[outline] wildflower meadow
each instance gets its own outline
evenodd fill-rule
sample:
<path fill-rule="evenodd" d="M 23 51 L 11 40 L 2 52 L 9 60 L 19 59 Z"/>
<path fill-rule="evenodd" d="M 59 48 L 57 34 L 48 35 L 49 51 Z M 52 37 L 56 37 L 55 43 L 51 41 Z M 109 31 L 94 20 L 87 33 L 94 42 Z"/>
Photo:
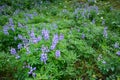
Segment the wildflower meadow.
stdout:
<path fill-rule="evenodd" d="M 120 80 L 120 0 L 0 0 L 0 80 Z"/>

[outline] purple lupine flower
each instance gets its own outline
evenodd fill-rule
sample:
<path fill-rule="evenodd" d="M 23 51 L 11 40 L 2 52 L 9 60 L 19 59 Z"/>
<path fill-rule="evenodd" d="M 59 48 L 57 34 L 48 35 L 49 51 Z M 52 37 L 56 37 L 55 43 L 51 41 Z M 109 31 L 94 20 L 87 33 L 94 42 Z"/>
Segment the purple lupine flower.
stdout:
<path fill-rule="evenodd" d="M 36 67 L 32 68 L 29 64 L 28 66 L 25 66 L 25 67 L 30 69 L 28 73 L 28 74 L 34 76 L 32 77 L 36 77 L 36 75 L 33 71 L 37 70 L 36 69 Z"/>
<path fill-rule="evenodd" d="M 17 53 L 15 48 L 11 48 L 10 53 L 11 51 L 11 54 L 15 55 Z"/>
<path fill-rule="evenodd" d="M 85 38 L 85 34 L 82 34 L 81 38 L 82 37 L 83 40 Z"/>
<path fill-rule="evenodd" d="M 9 18 L 9 24 L 13 24 L 13 19 L 11 18 Z"/>
<path fill-rule="evenodd" d="M 43 53 L 41 55 L 41 61 L 45 63 L 43 64 L 46 64 L 47 58 L 47 54 Z"/>
<path fill-rule="evenodd" d="M 18 23 L 18 27 L 23 27 L 21 23 Z"/>
<path fill-rule="evenodd" d="M 51 50 L 53 50 L 56 46 L 59 40 L 58 34 L 54 34 L 53 40 L 52 41 Z"/>
<path fill-rule="evenodd" d="M 106 64 L 106 61 L 103 60 L 102 63 L 105 64 Z"/>
<path fill-rule="evenodd" d="M 61 35 L 60 33 L 59 40 L 63 40 L 64 39 L 64 35 L 62 33 Z"/>
<path fill-rule="evenodd" d="M 114 48 L 119 48 L 119 43 L 116 42 L 114 45 Z"/>
<path fill-rule="evenodd" d="M 60 57 L 60 50 L 56 50 L 55 54 L 56 58 Z"/>
<path fill-rule="evenodd" d="M 33 29 L 30 34 L 30 36 L 31 38 L 35 38 L 35 35 Z"/>
<path fill-rule="evenodd" d="M 33 71 L 31 66 L 29 73 L 28 71 L 29 76 L 30 75 L 33 74 Z"/>
<path fill-rule="evenodd" d="M 0 10 L 4 9 L 5 5 L 1 5 L 3 6 L 0 6 Z"/>
<path fill-rule="evenodd" d="M 13 27 L 10 28 L 12 29 L 10 30 L 15 31 L 15 28 Z"/>
<path fill-rule="evenodd" d="M 16 59 L 20 59 L 20 56 L 18 55 L 17 54 Z"/>
<path fill-rule="evenodd" d="M 52 40 L 54 44 L 57 44 L 59 40 L 58 34 L 54 34 L 53 40 Z"/>
<path fill-rule="evenodd" d="M 52 44 L 51 46 L 51 50 L 54 50 L 56 46 L 56 44 Z"/>
<path fill-rule="evenodd" d="M 31 19 L 33 19 L 33 14 L 28 14 L 28 17 Z"/>
<path fill-rule="evenodd" d="M 37 40 L 38 42 L 43 38 L 41 36 L 38 36 Z"/>
<path fill-rule="evenodd" d="M 99 11 L 97 6 L 94 6 L 96 13 L 98 13 L 98 11 Z"/>
<path fill-rule="evenodd" d="M 43 29 L 42 32 L 42 34 L 45 40 L 48 40 L 49 38 L 49 31 L 45 29 Z"/>
<path fill-rule="evenodd" d="M 78 12 L 80 9 L 81 8 L 76 8 L 74 12 L 75 15 L 79 13 Z"/>
<path fill-rule="evenodd" d="M 36 67 L 32 68 L 29 64 L 27 68 L 31 69 L 30 70 L 30 73 L 36 70 Z"/>
<path fill-rule="evenodd" d="M 16 11 L 12 14 L 14 15 L 19 13 L 21 11 L 19 10 L 14 10 Z"/>
<path fill-rule="evenodd" d="M 45 53 L 46 48 L 45 47 L 43 44 L 41 48 L 43 54 L 44 53 Z"/>
<path fill-rule="evenodd" d="M 41 49 L 43 54 L 44 53 L 49 52 L 49 50 L 47 46 L 46 48 L 43 44 Z"/>
<path fill-rule="evenodd" d="M 13 19 L 11 18 L 9 18 L 9 24 L 12 28 L 14 26 Z"/>
<path fill-rule="evenodd" d="M 36 67 L 34 67 L 33 70 L 34 72 L 36 69 Z"/>
<path fill-rule="evenodd" d="M 33 19 L 33 14 L 25 14 L 25 16 L 27 16 L 31 19 Z"/>
<path fill-rule="evenodd" d="M 9 35 L 9 31 L 8 33 L 9 28 L 6 24 L 4 27 L 3 25 L 3 31 L 5 35 Z"/>
<path fill-rule="evenodd" d="M 24 37 L 20 34 L 18 34 L 18 38 L 22 40 L 23 38 Z"/>
<path fill-rule="evenodd" d="M 37 43 L 38 41 L 38 39 L 36 38 L 32 38 L 32 42 L 34 43 Z"/>
<path fill-rule="evenodd" d="M 25 45 L 29 43 L 29 40 L 25 38 L 22 39 L 22 40 Z"/>
<path fill-rule="evenodd" d="M 106 38 L 108 37 L 107 31 L 107 27 L 104 28 L 103 36 Z"/>
<path fill-rule="evenodd" d="M 94 20 L 93 18 L 92 23 L 95 24 L 95 19 Z"/>
<path fill-rule="evenodd" d="M 8 24 L 11 28 L 11 30 L 15 31 L 14 26 L 13 19 L 11 18 L 9 18 L 9 24 Z"/>
<path fill-rule="evenodd" d="M 7 29 L 5 29 L 3 30 L 5 35 L 9 35 L 9 33 Z"/>
<path fill-rule="evenodd" d="M 29 71 L 28 74 L 31 75 L 32 73 L 32 71 Z"/>
<path fill-rule="evenodd" d="M 34 37 L 33 39 L 32 37 L 32 41 L 33 43 L 37 43 L 43 38 L 40 36 L 38 36 L 38 38 Z"/>
<path fill-rule="evenodd" d="M 23 63 L 26 65 L 25 67 L 31 69 L 31 67 L 28 63 L 28 65 L 25 64 L 27 63 Z"/>
<path fill-rule="evenodd" d="M 117 51 L 116 53 L 119 57 L 120 55 L 120 51 Z"/>
<path fill-rule="evenodd" d="M 17 49 L 21 49 L 22 48 L 22 44 L 19 43 L 17 47 L 19 48 Z"/>
<path fill-rule="evenodd" d="M 11 30 L 15 31 L 14 26 L 14 24 L 9 24 L 9 25 L 11 28 Z"/>
<path fill-rule="evenodd" d="M 33 75 L 31 76 L 36 77 L 36 74 L 34 73 L 31 74 Z"/>

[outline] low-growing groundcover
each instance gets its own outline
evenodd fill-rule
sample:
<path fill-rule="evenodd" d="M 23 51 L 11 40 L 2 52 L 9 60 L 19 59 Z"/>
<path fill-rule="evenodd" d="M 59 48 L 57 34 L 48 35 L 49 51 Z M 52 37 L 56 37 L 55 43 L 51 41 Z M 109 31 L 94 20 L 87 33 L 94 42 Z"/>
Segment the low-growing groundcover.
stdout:
<path fill-rule="evenodd" d="M 0 7 L 0 65 L 0 80 L 119 80 L 120 78 L 120 10 L 111 5 L 108 0 L 54 0 L 38 0 L 32 1 L 26 0 L 22 2 L 20 0 L 16 1 L 17 0 L 11 0 L 7 2 L 5 0 L 1 0 Z"/>

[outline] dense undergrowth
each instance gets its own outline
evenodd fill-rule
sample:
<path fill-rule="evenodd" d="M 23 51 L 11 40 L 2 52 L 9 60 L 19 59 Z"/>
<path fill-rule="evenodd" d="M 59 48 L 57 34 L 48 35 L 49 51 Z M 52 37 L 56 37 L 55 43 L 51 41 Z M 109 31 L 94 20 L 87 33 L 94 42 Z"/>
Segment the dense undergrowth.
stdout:
<path fill-rule="evenodd" d="M 120 38 L 120 10 L 113 7 L 109 2 L 109 0 L 64 0 L 34 0 L 24 0 L 26 1 L 18 0 L 1 0 L 0 5 L 0 80 L 45 80 L 43 79 L 52 80 L 119 80 L 120 78 Z"/>

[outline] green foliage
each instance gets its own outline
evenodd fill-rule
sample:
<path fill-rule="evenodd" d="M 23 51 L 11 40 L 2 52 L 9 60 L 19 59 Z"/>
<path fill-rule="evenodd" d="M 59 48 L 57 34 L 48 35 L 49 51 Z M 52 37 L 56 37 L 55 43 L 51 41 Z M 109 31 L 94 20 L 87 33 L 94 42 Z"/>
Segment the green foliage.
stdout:
<path fill-rule="evenodd" d="M 23 76 L 27 73 L 25 73 L 25 69 L 22 68 L 23 65 L 21 61 L 20 60 L 16 60 L 15 57 L 9 54 L 4 52 L 0 52 L 0 73 L 1 71 L 0 75 L 0 79 L 3 80 L 14 80 L 20 78 L 20 79 L 24 79 L 25 77 Z"/>

